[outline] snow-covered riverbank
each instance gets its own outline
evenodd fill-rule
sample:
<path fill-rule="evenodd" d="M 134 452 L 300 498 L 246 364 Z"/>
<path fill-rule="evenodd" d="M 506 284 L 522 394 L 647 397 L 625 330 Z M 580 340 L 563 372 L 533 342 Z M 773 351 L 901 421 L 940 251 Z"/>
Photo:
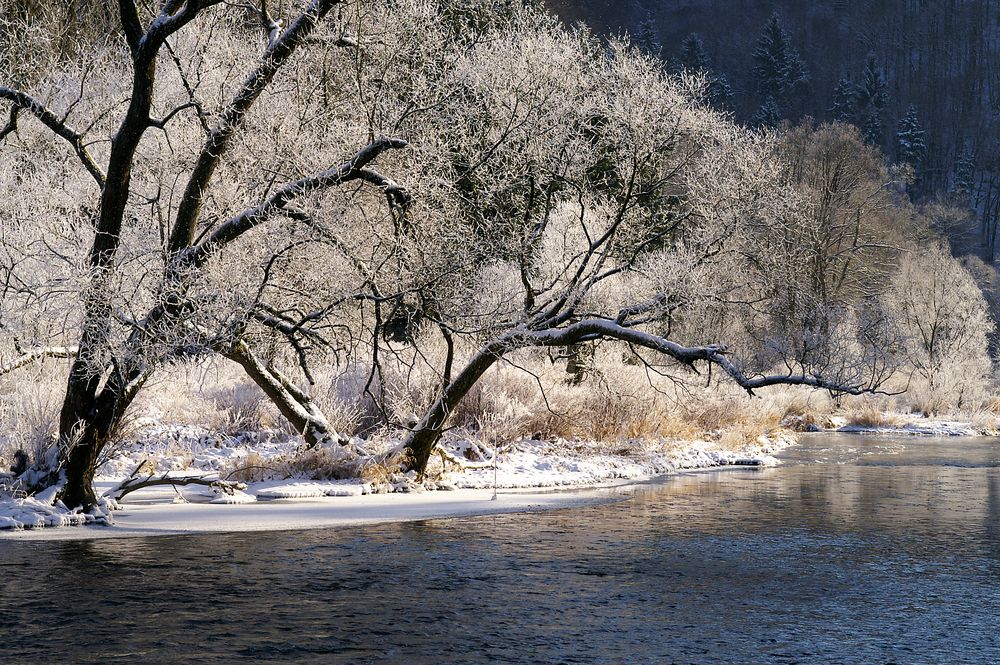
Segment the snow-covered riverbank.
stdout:
<path fill-rule="evenodd" d="M 205 486 L 174 487 L 168 484 L 131 492 L 109 516 L 110 526 L 89 525 L 84 529 L 45 530 L 45 537 L 95 537 L 167 534 L 215 531 L 280 530 L 558 508 L 606 498 L 613 487 L 679 471 L 738 465 L 767 466 L 777 463 L 772 454 L 794 441 L 783 433 L 734 450 L 727 450 L 713 442 L 601 444 L 590 442 L 521 441 L 507 447 L 495 463 L 476 463 L 450 468 L 433 480 L 419 483 L 407 475 L 383 480 L 316 480 L 296 477 L 248 482 L 243 490 L 227 491 Z M 102 467 L 97 486 L 102 493 L 111 490 L 142 463 L 156 476 L 222 478 L 237 459 L 261 464 L 278 464 L 293 443 L 268 443 L 260 445 L 226 446 L 204 443 L 188 442 L 184 454 L 168 455 L 169 450 L 148 446 L 120 452 Z M 33 498 L 0 500 L 0 534 L 29 529 L 18 537 L 37 537 L 41 527 L 86 525 L 89 519 Z M 501 490 L 493 500 L 493 484 Z"/>
<path fill-rule="evenodd" d="M 976 423 L 964 420 L 929 418 L 912 414 L 886 413 L 879 418 L 880 422 L 868 423 L 849 423 L 844 418 L 834 418 L 834 427 L 828 431 L 855 434 L 893 436 L 922 436 L 939 437 L 962 436 L 1000 436 L 1000 430 L 996 421 L 992 419 L 987 423 Z"/>

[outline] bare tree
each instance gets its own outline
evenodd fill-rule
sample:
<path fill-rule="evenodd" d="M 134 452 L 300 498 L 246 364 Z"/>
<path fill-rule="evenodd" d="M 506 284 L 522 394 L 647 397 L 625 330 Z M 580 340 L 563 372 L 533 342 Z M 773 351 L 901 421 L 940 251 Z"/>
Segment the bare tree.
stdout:
<path fill-rule="evenodd" d="M 281 182 L 281 171 L 276 172 L 262 189 L 271 190 L 256 203 L 225 218 L 206 219 L 205 206 L 220 169 L 225 173 L 229 151 L 244 131 L 255 104 L 302 47 L 310 44 L 321 22 L 343 2 L 336 0 L 313 0 L 279 32 L 263 5 L 256 10 L 265 23 L 265 46 L 243 81 L 228 93 L 229 100 L 209 115 L 189 80 L 189 73 L 178 61 L 174 43 L 199 20 L 223 20 L 241 8 L 215 0 L 165 0 L 152 17 L 146 17 L 132 0 L 119 2 L 119 17 L 132 81 L 119 93 L 128 101 L 108 143 L 97 148 L 84 129 L 74 128 L 69 121 L 74 105 L 59 113 L 24 91 L 7 86 L 0 87 L 0 99 L 12 105 L 11 124 L 21 115 L 30 115 L 66 142 L 100 192 L 92 213 L 93 241 L 88 252 L 78 351 L 70 373 L 60 424 L 61 470 L 66 482 L 61 496 L 68 506 L 95 506 L 92 480 L 97 457 L 136 393 L 160 363 L 188 352 L 190 343 L 203 337 L 191 315 L 199 305 L 188 296 L 201 271 L 227 247 L 265 222 L 281 217 L 294 201 L 309 194 L 353 182 L 380 184 L 385 179 L 369 167 L 383 152 L 404 146 L 401 140 L 372 135 L 360 147 L 344 154 L 340 162 Z M 128 228 L 146 207 L 145 219 L 157 220 L 162 237 L 158 278 L 144 261 L 141 279 L 154 279 L 158 285 L 147 295 L 145 312 L 134 318 L 116 306 L 129 282 Z M 161 140 L 169 145 L 173 130 L 184 117 L 185 130 L 175 133 L 190 137 L 191 127 L 204 134 L 201 148 L 193 152 L 185 170 L 172 174 L 176 183 L 185 183 L 164 201 L 163 184 L 148 176 L 158 174 L 148 145 Z M 169 68 L 188 93 L 187 100 L 159 101 L 161 70 Z M 334 49 L 352 42 L 331 37 L 325 41 Z M 89 93 L 85 74 L 80 77 L 81 98 Z M 117 112 L 115 105 L 100 110 L 101 117 Z"/>
<path fill-rule="evenodd" d="M 932 246 L 921 251 L 908 254 L 902 259 L 899 271 L 894 275 L 891 292 L 887 296 L 890 308 L 906 341 L 903 350 L 907 366 L 921 385 L 914 386 L 925 411 L 933 412 L 948 406 L 965 407 L 982 393 L 991 365 L 988 353 L 988 336 L 995 331 L 986 300 L 969 270 L 952 257 L 946 246 Z"/>

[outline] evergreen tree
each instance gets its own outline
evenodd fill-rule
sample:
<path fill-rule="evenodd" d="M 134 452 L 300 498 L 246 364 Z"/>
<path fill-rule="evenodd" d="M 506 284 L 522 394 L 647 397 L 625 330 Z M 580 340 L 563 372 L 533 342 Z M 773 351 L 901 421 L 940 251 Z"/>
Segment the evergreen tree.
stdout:
<path fill-rule="evenodd" d="M 861 128 L 863 137 L 868 144 L 877 147 L 881 147 L 883 129 L 882 124 L 881 113 L 876 109 L 870 111 L 866 116 L 863 124 Z"/>
<path fill-rule="evenodd" d="M 711 67 L 711 62 L 700 36 L 696 33 L 692 33 L 682 42 L 679 56 L 676 62 L 677 68 L 700 74 L 705 76 L 708 88 L 706 101 L 712 106 L 718 109 L 726 109 L 730 104 L 733 92 L 725 76 L 714 72 Z"/>
<path fill-rule="evenodd" d="M 951 191 L 957 196 L 967 203 L 975 185 L 975 161 L 974 154 L 970 146 L 966 144 L 957 158 L 954 167 L 954 174 Z"/>
<path fill-rule="evenodd" d="M 662 51 L 662 44 L 659 39 L 659 32 L 651 14 L 647 13 L 645 18 L 640 25 L 638 34 L 637 45 L 641 51 L 649 55 L 660 57 Z"/>
<path fill-rule="evenodd" d="M 875 54 L 870 52 L 862 77 L 862 82 L 857 95 L 859 109 L 866 111 L 876 110 L 881 111 L 885 108 L 888 102 L 888 86 L 878 66 Z"/>
<path fill-rule="evenodd" d="M 899 128 L 896 135 L 897 139 L 897 149 L 898 161 L 908 164 L 913 167 L 915 172 L 919 169 L 926 155 L 926 131 L 920 126 L 916 108 L 911 106 L 904 118 L 900 121 Z"/>
<path fill-rule="evenodd" d="M 870 53 L 867 59 L 865 68 L 862 75 L 862 81 L 857 91 L 857 109 L 856 120 L 860 122 L 863 136 L 868 143 L 877 147 L 881 147 L 883 134 L 882 119 L 883 111 L 888 103 L 888 86 L 877 63 L 874 53 Z"/>
<path fill-rule="evenodd" d="M 777 103 L 773 97 L 769 97 L 761 107 L 760 107 L 751 120 L 751 124 L 755 126 L 767 128 L 773 128 L 777 127 L 781 120 L 781 113 Z"/>
<path fill-rule="evenodd" d="M 854 121 L 857 109 L 857 91 L 853 83 L 848 78 L 841 78 L 834 93 L 833 106 L 829 111 L 835 121 L 847 123 Z"/>
<path fill-rule="evenodd" d="M 713 75 L 709 83 L 709 91 L 710 103 L 714 108 L 724 110 L 730 107 L 734 93 L 727 79 L 724 75 Z"/>
<path fill-rule="evenodd" d="M 689 71 L 696 72 L 708 72 L 711 70 L 709 59 L 702 40 L 697 33 L 692 33 L 682 41 L 679 60 L 680 66 Z"/>
<path fill-rule="evenodd" d="M 781 24 L 780 18 L 776 12 L 771 17 L 758 41 L 757 46 L 753 53 L 753 73 L 759 95 L 764 100 L 772 99 L 776 102 L 784 99 L 798 86 L 807 82 L 809 77 L 804 63 Z"/>

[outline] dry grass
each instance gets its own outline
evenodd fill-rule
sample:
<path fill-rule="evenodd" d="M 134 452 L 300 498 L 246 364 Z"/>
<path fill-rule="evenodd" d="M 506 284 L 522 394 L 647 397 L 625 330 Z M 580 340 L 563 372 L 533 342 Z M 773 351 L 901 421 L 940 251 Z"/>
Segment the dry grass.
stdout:
<path fill-rule="evenodd" d="M 6 379 L 0 386 L 0 420 L 2 427 L 0 434 L 0 461 L 5 469 L 9 466 L 15 452 L 21 450 L 28 453 L 30 463 L 42 459 L 46 450 L 55 443 L 58 432 L 58 422 L 65 386 L 65 376 L 60 365 L 43 364 Z"/>
<path fill-rule="evenodd" d="M 889 428 L 899 426 L 901 423 L 899 417 L 885 409 L 886 405 L 880 401 L 868 401 L 861 404 L 859 408 L 847 413 L 846 417 L 849 424 L 857 426 L 873 428 Z"/>
<path fill-rule="evenodd" d="M 753 398 L 729 383 L 692 384 L 701 377 L 654 375 L 641 366 L 623 362 L 622 347 L 606 343 L 597 347 L 584 382 L 572 383 L 563 359 L 552 360 L 545 352 L 527 351 L 515 354 L 489 371 L 452 413 L 450 437 L 478 441 L 487 449 L 523 439 L 605 442 L 614 449 L 650 443 L 710 439 L 733 450 L 753 443 L 760 435 L 783 427 L 800 430 L 829 427 L 835 412 L 857 426 L 884 427 L 900 424 L 895 414 L 912 407 L 924 413 L 938 413 L 956 406 L 928 399 L 919 387 L 898 398 L 875 397 L 847 398 L 837 404 L 824 393 L 795 387 L 772 388 Z M 386 366 L 384 386 L 372 385 L 372 391 L 384 397 L 384 413 L 363 390 L 369 373 L 363 365 L 318 368 L 313 394 L 337 432 L 363 437 L 374 461 L 362 466 L 336 448 L 317 447 L 283 460 L 266 462 L 252 454 L 223 471 L 242 481 L 291 475 L 325 479 L 360 477 L 381 483 L 399 471 L 400 426 L 411 425 L 440 387 L 440 377 L 434 368 L 441 350 L 425 344 L 426 364 Z M 261 391 L 247 379 L 240 368 L 223 360 L 167 367 L 141 396 L 120 438 L 129 439 L 150 422 L 204 427 L 224 438 L 250 432 L 282 430 L 294 435 Z M 64 384 L 64 366 L 46 365 L 43 372 L 0 383 L 0 462 L 9 465 L 13 452 L 21 447 L 36 457 L 54 440 Z M 986 426 L 994 426 L 1000 413 L 1000 395 L 968 404 L 965 414 Z M 173 448 L 171 454 L 188 454 Z"/>

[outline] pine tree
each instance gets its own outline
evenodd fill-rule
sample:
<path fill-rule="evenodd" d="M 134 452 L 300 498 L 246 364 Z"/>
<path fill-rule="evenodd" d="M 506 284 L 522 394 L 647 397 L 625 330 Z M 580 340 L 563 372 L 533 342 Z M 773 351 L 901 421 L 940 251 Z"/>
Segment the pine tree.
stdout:
<path fill-rule="evenodd" d="M 897 139 L 897 149 L 898 161 L 908 164 L 913 167 L 915 172 L 919 169 L 926 155 L 926 131 L 920 126 L 916 108 L 912 105 L 901 121 L 896 135 Z"/>
<path fill-rule="evenodd" d="M 863 137 L 868 144 L 877 147 L 881 147 L 883 129 L 882 126 L 881 113 L 876 109 L 872 109 L 867 115 L 861 128 Z"/>
<path fill-rule="evenodd" d="M 684 70 L 700 74 L 706 78 L 707 86 L 707 96 L 706 101 L 713 107 L 719 109 L 727 109 L 734 94 L 725 76 L 714 72 L 711 67 L 711 61 L 700 37 L 697 33 L 692 33 L 682 42 L 679 56 L 676 62 L 676 69 Z"/>
<path fill-rule="evenodd" d="M 877 147 L 881 147 L 883 134 L 882 119 L 882 113 L 888 103 L 888 87 L 879 67 L 874 53 L 870 53 L 867 59 L 865 68 L 862 75 L 862 81 L 857 90 L 857 107 L 856 120 L 860 122 L 863 136 L 868 143 Z"/>
<path fill-rule="evenodd" d="M 862 77 L 862 82 L 858 92 L 858 105 L 860 109 L 868 111 L 873 110 L 882 111 L 888 103 L 888 86 L 878 66 L 875 54 L 870 52 Z"/>
<path fill-rule="evenodd" d="M 730 108 L 734 93 L 727 79 L 724 75 L 713 75 L 709 83 L 709 101 L 712 106 L 717 109 L 724 110 Z"/>
<path fill-rule="evenodd" d="M 649 55 L 659 57 L 662 52 L 662 45 L 659 39 L 659 32 L 651 14 L 647 13 L 645 18 L 640 25 L 638 34 L 637 45 L 641 51 Z"/>
<path fill-rule="evenodd" d="M 957 158 L 954 167 L 954 176 L 951 190 L 953 194 L 961 198 L 967 203 L 970 195 L 974 189 L 975 185 L 975 157 L 970 145 L 966 144 Z"/>
<path fill-rule="evenodd" d="M 769 19 L 753 53 L 754 66 L 753 73 L 759 95 L 764 100 L 771 98 L 776 101 L 784 99 L 799 85 L 808 81 L 809 77 L 805 65 L 782 26 L 779 15 L 775 13 Z"/>
<path fill-rule="evenodd" d="M 764 104 L 758 110 L 751 120 L 751 124 L 760 127 L 769 128 L 773 128 L 777 127 L 781 120 L 781 114 L 779 106 L 773 97 L 768 97 Z"/>
<path fill-rule="evenodd" d="M 709 72 L 711 68 L 708 56 L 701 38 L 697 33 L 692 33 L 682 41 L 679 59 L 680 66 L 689 71 L 696 72 Z"/>
<path fill-rule="evenodd" d="M 833 106 L 829 111 L 835 121 L 840 122 L 848 123 L 854 120 L 857 110 L 857 91 L 853 83 L 848 78 L 841 78 L 834 93 Z"/>

